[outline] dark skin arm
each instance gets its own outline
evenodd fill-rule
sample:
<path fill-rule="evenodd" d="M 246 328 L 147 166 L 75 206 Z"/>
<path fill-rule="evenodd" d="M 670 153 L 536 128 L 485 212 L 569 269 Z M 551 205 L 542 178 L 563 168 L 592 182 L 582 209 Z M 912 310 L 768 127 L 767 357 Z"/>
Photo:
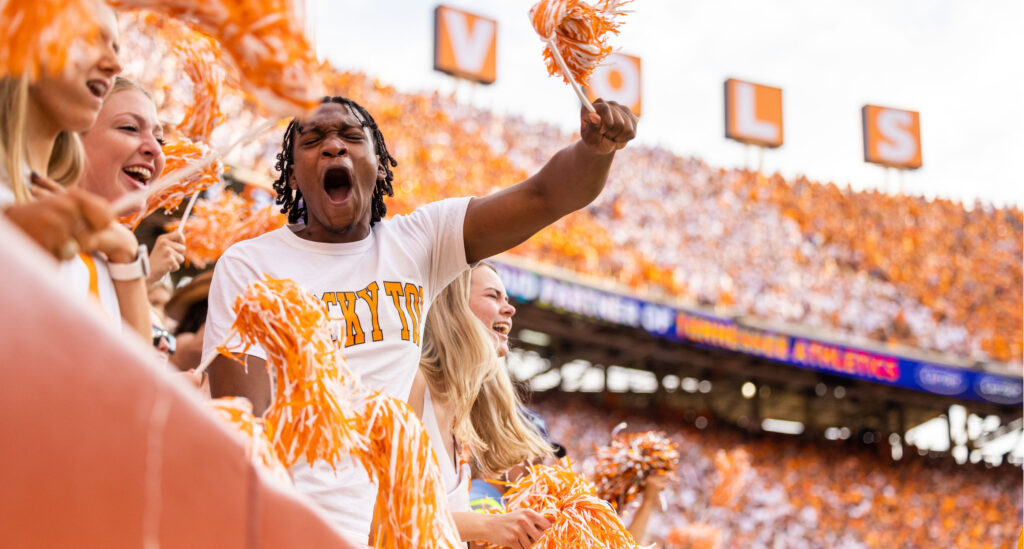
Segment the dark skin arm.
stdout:
<path fill-rule="evenodd" d="M 246 398 L 252 403 L 254 416 L 262 416 L 270 405 L 272 400 L 270 379 L 263 359 L 247 355 L 243 355 L 247 368 L 233 359 L 223 356 L 217 356 L 208 368 L 209 376 L 210 396 L 214 398 L 229 396 L 241 396 Z"/>
<path fill-rule="evenodd" d="M 464 236 L 467 261 L 472 263 L 505 251 L 523 242 L 542 229 L 568 214 L 586 206 L 597 197 L 605 185 L 615 152 L 625 146 L 636 134 L 637 118 L 625 106 L 599 99 L 593 103 L 597 114 L 581 109 L 581 139 L 557 153 L 534 175 L 522 182 L 485 197 L 473 199 L 468 206 L 464 223 Z"/>

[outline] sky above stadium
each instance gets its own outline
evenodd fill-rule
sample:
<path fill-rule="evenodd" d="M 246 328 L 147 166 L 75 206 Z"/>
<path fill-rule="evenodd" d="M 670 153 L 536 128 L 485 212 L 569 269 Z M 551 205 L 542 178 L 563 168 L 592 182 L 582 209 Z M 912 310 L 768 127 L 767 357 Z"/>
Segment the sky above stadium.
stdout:
<path fill-rule="evenodd" d="M 764 152 L 762 169 L 863 188 L 901 189 L 910 193 L 1015 205 L 1024 203 L 1020 159 L 1024 148 L 1024 76 L 1019 59 L 1024 50 L 1024 3 L 1017 0 L 962 1 L 942 0 L 864 0 L 852 3 L 827 0 L 635 0 L 614 46 L 622 52 L 643 58 L 643 110 L 638 140 L 725 167 L 756 167 L 759 155 L 724 137 L 723 80 L 734 78 L 783 88 L 785 145 Z M 470 85 L 433 70 L 433 10 L 440 2 L 432 0 L 307 0 L 320 55 L 331 60 L 339 69 L 364 71 L 405 91 L 440 90 L 476 106 L 557 125 L 567 131 L 578 127 L 578 102 L 569 87 L 547 75 L 541 58 L 542 46 L 526 17 L 533 0 L 468 1 L 446 0 L 446 5 L 498 20 L 497 82 L 490 86 Z M 863 162 L 860 110 L 864 103 L 920 111 L 924 166 L 901 174 Z"/>

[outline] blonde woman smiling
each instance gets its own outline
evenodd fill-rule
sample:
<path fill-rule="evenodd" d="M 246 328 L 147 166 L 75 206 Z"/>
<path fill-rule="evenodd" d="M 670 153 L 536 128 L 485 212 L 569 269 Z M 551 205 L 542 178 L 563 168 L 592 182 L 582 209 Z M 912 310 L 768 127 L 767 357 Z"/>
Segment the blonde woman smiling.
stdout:
<path fill-rule="evenodd" d="M 461 274 L 437 297 L 428 314 L 423 336 L 423 348 L 419 372 L 414 381 L 408 402 L 423 422 L 440 465 L 452 512 L 463 541 L 483 540 L 496 545 L 518 549 L 530 547 L 551 523 L 533 510 L 521 510 L 499 515 L 471 513 L 469 503 L 470 469 L 460 458 L 459 447 L 464 445 L 470 458 L 485 473 L 496 476 L 525 461 L 551 454 L 552 449 L 519 413 L 520 402 L 501 358 L 508 354 L 508 338 L 515 310 L 509 302 L 503 285 L 495 270 L 484 263 Z"/>

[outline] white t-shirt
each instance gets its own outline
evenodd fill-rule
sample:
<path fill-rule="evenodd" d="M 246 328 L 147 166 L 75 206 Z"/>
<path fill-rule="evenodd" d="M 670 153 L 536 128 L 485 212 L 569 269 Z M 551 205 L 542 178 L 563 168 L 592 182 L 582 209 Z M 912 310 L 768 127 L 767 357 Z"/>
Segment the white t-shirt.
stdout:
<path fill-rule="evenodd" d="M 110 276 L 106 260 L 97 252 L 92 254 L 79 254 L 71 259 L 60 263 L 59 268 L 61 277 L 65 280 L 74 294 L 81 296 L 102 310 L 104 315 L 118 330 L 122 330 L 123 325 L 120 307 L 114 283 Z"/>
<path fill-rule="evenodd" d="M 248 283 L 266 276 L 291 279 L 327 303 L 330 316 L 340 322 L 347 365 L 360 376 L 363 386 L 407 400 L 420 357 L 420 338 L 428 309 L 434 298 L 467 266 L 463 236 L 463 222 L 470 197 L 448 199 L 426 205 L 409 214 L 375 223 L 366 239 L 351 243 L 318 243 L 299 238 L 289 226 L 231 246 L 217 262 L 210 288 L 203 354 L 204 360 L 227 335 L 234 320 L 231 305 Z M 360 464 L 348 460 L 338 465 L 337 475 L 326 462 L 319 462 L 312 468 L 302 461 L 291 468 L 296 487 L 322 507 L 354 543 L 366 545 L 377 492 Z M 247 353 L 265 359 L 262 348 L 252 347 Z"/>
<path fill-rule="evenodd" d="M 122 319 L 117 295 L 104 256 L 94 253 L 89 255 L 80 254 L 71 259 L 60 263 L 59 270 L 61 277 L 65 280 L 76 295 L 89 296 L 93 303 L 97 303 L 107 316 L 120 331 L 122 327 Z M 15 197 L 6 169 L 0 164 L 0 207 L 11 205 L 16 202 Z M 26 167 L 25 179 L 29 179 L 30 170 Z"/>

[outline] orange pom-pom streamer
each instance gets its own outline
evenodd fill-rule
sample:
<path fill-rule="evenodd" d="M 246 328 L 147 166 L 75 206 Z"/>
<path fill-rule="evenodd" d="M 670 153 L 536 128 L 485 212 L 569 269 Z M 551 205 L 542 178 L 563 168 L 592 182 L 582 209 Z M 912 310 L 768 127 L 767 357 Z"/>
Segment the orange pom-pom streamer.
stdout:
<path fill-rule="evenodd" d="M 350 391 L 343 391 L 341 385 L 355 382 L 351 377 L 342 377 L 338 366 L 341 356 L 326 329 L 328 318 L 325 304 L 291 281 L 267 278 L 252 282 L 236 300 L 233 308 L 236 315 L 233 331 L 239 335 L 243 346 L 238 353 L 243 354 L 252 345 L 258 344 L 266 351 L 266 367 L 273 372 L 276 381 L 274 400 L 266 415 L 269 437 L 280 460 L 289 468 L 302 458 L 311 465 L 319 459 L 337 465 L 343 450 L 356 446 L 353 435 L 341 419 L 353 415 L 349 403 L 338 396 Z M 220 352 L 232 356 L 226 348 L 219 347 Z"/>
<path fill-rule="evenodd" d="M 561 74 L 566 83 L 572 84 L 585 105 L 590 105 L 578 86 L 586 85 L 593 70 L 613 49 L 607 42 L 607 34 L 617 34 L 621 22 L 617 20 L 625 12 L 619 8 L 625 3 L 618 0 L 601 0 L 593 6 L 581 0 L 542 0 L 531 8 L 529 15 L 534 28 L 547 45 L 543 55 L 550 75 Z"/>
<path fill-rule="evenodd" d="M 185 257 L 189 264 L 201 269 L 216 261 L 227 248 L 227 243 L 232 227 L 236 226 L 247 210 L 249 205 L 245 199 L 232 192 L 224 192 L 217 201 L 198 200 L 195 205 L 192 214 L 182 228 L 179 219 L 167 224 L 165 228 L 169 231 L 181 230 L 187 242 Z"/>
<path fill-rule="evenodd" d="M 595 486 L 581 476 L 572 471 L 572 462 L 564 458 L 555 466 L 535 465 L 529 467 L 529 474 L 513 484 L 505 494 L 506 510 L 532 509 L 550 520 L 552 524 L 533 545 L 533 549 L 626 548 L 638 547 L 636 542 L 609 503 L 597 496 Z"/>
<path fill-rule="evenodd" d="M 594 479 L 598 496 L 610 502 L 620 512 L 640 493 L 648 478 L 654 475 L 664 474 L 675 480 L 675 471 L 679 461 L 678 447 L 661 432 L 650 432 L 628 434 L 614 433 L 610 445 L 597 449 Z"/>
<path fill-rule="evenodd" d="M 7 0 L 0 3 L 0 28 L 4 28 L 4 36 L 0 48 L 0 78 L 13 77 L 27 77 L 33 82 L 44 74 L 57 75 L 74 60 L 71 56 L 76 52 L 81 53 L 83 47 L 94 47 L 93 43 L 100 34 L 94 16 L 97 0 Z"/>
<path fill-rule="evenodd" d="M 261 469 L 270 474 L 270 476 L 284 483 L 291 484 L 291 479 L 286 468 L 277 458 L 266 435 L 264 419 L 253 416 L 251 401 L 242 397 L 223 397 L 208 401 L 219 417 L 241 435 L 248 458 Z"/>
<path fill-rule="evenodd" d="M 750 469 L 750 455 L 742 447 L 727 453 L 723 450 L 718 450 L 714 457 L 714 464 L 719 476 L 719 481 L 712 494 L 710 505 L 724 507 L 730 507 L 736 504 L 746 484 L 748 473 Z"/>
<path fill-rule="evenodd" d="M 177 129 L 183 135 L 194 141 L 209 143 L 214 128 L 225 121 L 226 115 L 220 109 L 221 100 L 224 94 L 223 83 L 227 74 L 219 60 L 221 54 L 219 45 L 211 38 L 198 32 L 193 32 L 188 35 L 188 39 L 174 42 L 173 52 L 182 62 L 183 71 L 192 83 L 192 101 L 186 107 L 185 114 Z"/>
<path fill-rule="evenodd" d="M 449 508 L 440 469 L 424 427 L 406 403 L 392 396 L 375 393 L 365 394 L 345 364 L 338 346 L 330 339 L 326 304 L 291 281 L 268 278 L 251 283 L 236 300 L 234 331 L 240 335 L 243 347 L 240 354 L 257 342 L 266 352 L 268 368 L 273 370 L 276 383 L 274 401 L 266 415 L 267 431 L 280 460 L 288 467 L 303 458 L 310 464 L 322 459 L 336 466 L 343 452 L 354 455 L 379 485 L 376 507 L 380 521 L 374 542 L 376 547 L 458 548 L 461 543 Z M 230 356 L 230 352 L 221 345 L 217 350 Z"/>
<path fill-rule="evenodd" d="M 251 213 L 230 229 L 228 240 L 224 249 L 236 243 L 256 237 L 284 226 L 287 222 L 287 217 L 280 212 L 280 207 L 273 205 L 269 205 Z"/>
<path fill-rule="evenodd" d="M 457 549 L 466 545 L 461 541 L 447 502 L 447 496 L 436 455 L 432 449 L 428 434 L 420 421 L 406 403 L 392 396 L 376 393 L 367 399 L 356 428 L 367 435 L 369 444 L 354 453 L 378 484 L 378 494 L 375 506 L 375 531 L 371 539 L 373 546 L 379 548 L 412 547 Z"/>
<path fill-rule="evenodd" d="M 224 192 L 217 201 L 201 200 L 197 201 L 191 215 L 182 227 L 179 220 L 172 221 L 164 227 L 169 231 L 181 229 L 187 243 L 185 257 L 189 264 L 201 269 L 218 260 L 231 245 L 261 235 L 285 225 L 287 221 L 286 215 L 280 213 L 278 206 L 270 205 L 255 211 L 250 210 L 252 205 L 250 201 L 232 192 Z"/>
<path fill-rule="evenodd" d="M 112 5 L 129 9 L 147 9 L 171 18 L 179 19 L 217 39 L 237 68 L 244 88 L 262 104 L 281 116 L 297 115 L 317 105 L 322 87 L 317 78 L 318 64 L 314 52 L 305 35 L 302 22 L 298 20 L 292 0 L 112 0 Z"/>
<path fill-rule="evenodd" d="M 218 160 L 211 162 L 205 162 L 208 156 L 216 153 L 206 145 L 183 138 L 169 140 L 163 148 L 166 159 L 163 175 L 148 190 L 144 207 L 134 214 L 120 219 L 122 223 L 134 228 L 146 217 L 160 208 L 169 213 L 178 207 L 181 202 L 195 193 L 204 190 L 219 181 L 225 170 L 223 163 Z"/>

